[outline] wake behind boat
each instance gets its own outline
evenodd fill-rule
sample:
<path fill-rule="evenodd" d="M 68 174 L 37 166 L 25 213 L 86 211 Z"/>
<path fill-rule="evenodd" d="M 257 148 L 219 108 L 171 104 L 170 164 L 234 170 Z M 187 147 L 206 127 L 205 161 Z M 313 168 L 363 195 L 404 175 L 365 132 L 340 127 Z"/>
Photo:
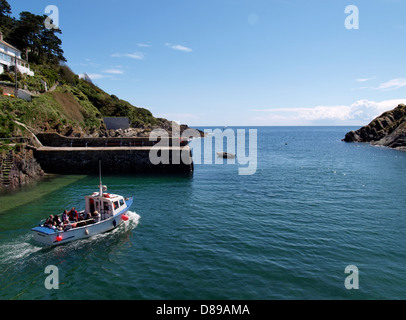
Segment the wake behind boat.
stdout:
<path fill-rule="evenodd" d="M 133 202 L 133 197 L 125 198 L 121 195 L 106 193 L 107 188 L 101 184 L 100 178 L 99 192 L 96 192 L 89 196 L 85 196 L 85 209 L 79 212 L 74 211 L 70 218 L 65 215 L 52 217 L 52 221 L 41 221 L 39 226 L 31 229 L 33 234 L 34 240 L 42 244 L 52 246 L 66 243 L 72 241 L 86 238 L 112 230 L 116 228 L 129 219 L 127 214 Z"/>

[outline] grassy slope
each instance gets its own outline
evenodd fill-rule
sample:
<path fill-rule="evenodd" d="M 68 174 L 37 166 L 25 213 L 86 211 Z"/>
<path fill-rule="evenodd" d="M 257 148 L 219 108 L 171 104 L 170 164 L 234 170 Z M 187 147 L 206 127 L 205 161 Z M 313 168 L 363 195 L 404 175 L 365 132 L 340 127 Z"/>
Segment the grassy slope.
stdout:
<path fill-rule="evenodd" d="M 149 110 L 133 106 L 129 103 L 105 92 L 93 84 L 81 79 L 66 66 L 32 66 L 36 73 L 34 77 L 23 76 L 19 84 L 20 88 L 24 85 L 32 90 L 41 91 L 40 80 L 47 81 L 48 88 L 57 83 L 61 84 L 54 91 L 45 93 L 33 98 L 31 103 L 24 100 L 0 96 L 0 137 L 7 137 L 24 135 L 24 130 L 12 123 L 13 118 L 40 131 L 55 131 L 65 135 L 93 134 L 105 129 L 102 117 L 129 117 L 132 127 L 149 129 L 155 127 L 162 127 L 169 122 L 165 119 L 155 118 Z"/>

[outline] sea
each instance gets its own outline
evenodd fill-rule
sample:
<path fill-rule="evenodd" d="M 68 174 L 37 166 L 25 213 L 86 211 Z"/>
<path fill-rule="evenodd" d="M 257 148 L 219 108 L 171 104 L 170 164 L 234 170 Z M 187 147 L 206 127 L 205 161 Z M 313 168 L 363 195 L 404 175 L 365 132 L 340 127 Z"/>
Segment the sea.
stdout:
<path fill-rule="evenodd" d="M 40 220 L 74 206 L 79 209 L 84 206 L 84 197 L 98 190 L 99 177 L 88 175 L 65 175 L 49 176 L 16 192 L 3 192 L 0 197 L 0 300 L 315 300 L 398 300 L 406 297 L 406 152 L 365 144 L 341 142 L 347 132 L 358 128 L 351 127 L 204 127 L 210 134 L 205 138 L 195 139 L 190 143 L 196 159 L 193 174 L 171 175 L 116 175 L 102 174 L 102 180 L 109 192 L 135 197 L 129 213 L 130 219 L 112 232 L 50 248 L 35 243 L 30 231 Z M 215 152 L 226 151 L 228 138 L 222 141 L 223 150 L 216 149 L 213 141 L 225 131 L 235 132 L 236 159 L 219 159 Z M 251 173 L 246 175 L 241 169 L 249 166 L 238 151 L 238 144 L 243 144 L 246 159 L 251 154 Z M 236 139 L 238 130 L 246 135 L 244 141 Z M 50 275 L 54 286 L 49 289 Z"/>

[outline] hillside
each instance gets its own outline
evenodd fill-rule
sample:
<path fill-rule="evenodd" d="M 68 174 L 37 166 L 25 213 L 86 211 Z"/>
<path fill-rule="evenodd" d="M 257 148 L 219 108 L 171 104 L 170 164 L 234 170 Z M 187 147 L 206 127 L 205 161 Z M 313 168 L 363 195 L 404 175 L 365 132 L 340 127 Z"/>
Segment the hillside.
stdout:
<path fill-rule="evenodd" d="M 170 132 L 173 123 L 163 118 L 155 118 L 148 109 L 135 107 L 128 102 L 107 93 L 89 81 L 80 78 L 76 75 L 65 65 L 32 65 L 36 76 L 19 75 L 18 88 L 23 88 L 36 93 L 30 102 L 17 98 L 0 95 L 0 188 L 9 187 L 14 189 L 38 179 L 45 174 L 34 157 L 30 145 L 36 144 L 31 132 L 55 132 L 70 137 L 95 137 L 140 136 L 144 137 L 149 136 L 150 131 L 156 128 L 162 128 Z M 102 117 L 129 117 L 131 128 L 125 131 L 119 130 L 107 130 Z M 11 75 L 4 73 L 0 76 L 4 84 Z M 180 127 L 182 131 L 188 127 L 184 125 Z M 47 87 L 52 89 L 46 92 L 44 82 Z"/>
<path fill-rule="evenodd" d="M 356 131 L 352 131 L 347 133 L 343 141 L 348 142 L 366 142 L 375 145 L 386 146 L 392 148 L 406 150 L 406 105 L 401 104 L 393 110 L 385 112 L 380 116 L 374 119 L 372 122 Z"/>
<path fill-rule="evenodd" d="M 103 117 L 128 117 L 132 128 L 140 129 L 137 133 L 144 134 L 155 128 L 170 128 L 170 121 L 160 118 L 155 118 L 149 110 L 131 105 L 129 102 L 120 99 L 114 95 L 110 95 L 92 83 L 78 77 L 66 66 L 32 66 L 35 71 L 35 77 L 21 76 L 19 83 L 19 88 L 25 88 L 33 92 L 39 93 L 29 102 L 19 99 L 4 96 L 0 97 L 1 119 L 0 138 L 4 138 L 24 134 L 9 122 L 15 119 L 39 131 L 56 132 L 68 136 L 108 136 L 107 131 L 103 121 Z M 53 86 L 55 90 L 46 92 L 41 80 L 47 83 L 48 88 Z M 2 74 L 3 79 L 8 77 Z"/>
<path fill-rule="evenodd" d="M 38 15 L 25 11 L 20 12 L 19 17 L 12 17 L 12 8 L 6 0 L 0 0 L 0 38 L 3 63 L 0 66 L 0 189 L 4 186 L 18 187 L 36 179 L 45 174 L 33 156 L 32 147 L 41 145 L 34 134 L 38 132 L 53 132 L 70 137 L 115 137 L 119 136 L 134 137 L 140 136 L 147 137 L 154 128 L 162 128 L 170 133 L 173 123 L 163 118 L 155 118 L 149 110 L 131 105 L 130 103 L 104 91 L 92 83 L 89 77 L 82 79 L 67 66 L 61 40 L 58 36 L 63 32 L 58 28 L 47 28 L 44 23 L 47 15 Z M 103 117 L 127 117 L 130 122 L 130 129 L 122 130 L 107 130 Z M 14 97 L 15 86 L 21 89 L 18 93 L 26 95 L 25 99 L 29 100 L 28 91 L 32 96 L 31 102 Z M 180 126 L 181 133 L 188 126 Z M 16 61 L 14 66 L 10 61 Z"/>

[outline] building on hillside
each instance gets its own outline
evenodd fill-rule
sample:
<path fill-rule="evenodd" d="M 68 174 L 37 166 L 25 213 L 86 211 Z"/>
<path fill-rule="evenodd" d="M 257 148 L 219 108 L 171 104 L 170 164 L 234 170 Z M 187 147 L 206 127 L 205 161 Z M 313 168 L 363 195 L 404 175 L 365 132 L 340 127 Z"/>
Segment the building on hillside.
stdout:
<path fill-rule="evenodd" d="M 15 66 L 17 63 L 17 69 L 23 74 L 27 74 L 33 77 L 34 72 L 30 70 L 28 62 L 21 59 L 21 51 L 4 41 L 2 33 L 0 30 L 0 75 L 4 72 L 10 71 L 14 71 Z"/>
<path fill-rule="evenodd" d="M 104 117 L 103 120 L 106 126 L 107 130 L 116 130 L 120 129 L 124 130 L 130 128 L 130 121 L 128 117 Z"/>

